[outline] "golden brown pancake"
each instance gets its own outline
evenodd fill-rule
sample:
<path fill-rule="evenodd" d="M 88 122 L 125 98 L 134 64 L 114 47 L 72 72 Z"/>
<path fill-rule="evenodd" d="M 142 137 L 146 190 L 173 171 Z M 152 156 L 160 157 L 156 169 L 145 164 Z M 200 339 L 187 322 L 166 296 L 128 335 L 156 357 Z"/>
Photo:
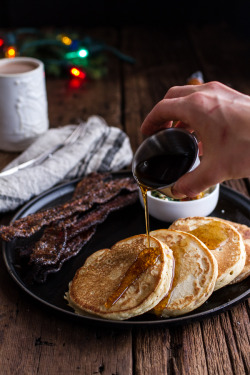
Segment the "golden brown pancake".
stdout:
<path fill-rule="evenodd" d="M 194 236 L 184 232 L 173 230 L 161 229 L 149 233 L 154 237 L 167 244 L 172 249 L 175 261 L 175 274 L 172 287 L 170 293 L 152 310 L 156 314 L 165 317 L 178 316 L 189 312 L 195 309 L 205 302 L 213 292 L 218 273 L 218 267 L 215 258 L 205 245 Z"/>
<path fill-rule="evenodd" d="M 185 231 L 192 234 L 202 241 L 214 255 L 218 264 L 218 276 L 215 287 L 216 290 L 228 284 L 240 274 L 244 266 L 246 255 L 245 248 L 242 237 L 239 233 L 233 226 L 226 222 L 217 218 L 207 217 L 191 217 L 177 220 L 169 227 L 169 229 Z"/>
<path fill-rule="evenodd" d="M 142 314 L 151 309 L 159 302 L 168 291 L 170 287 L 173 274 L 173 267 L 174 263 L 172 251 L 165 244 L 154 238 L 150 239 L 151 250 L 147 250 L 147 235 L 137 235 L 118 242 L 110 249 L 104 249 L 96 252 L 88 258 L 84 265 L 76 272 L 75 276 L 69 286 L 69 292 L 65 294 L 67 300 L 77 313 L 88 313 L 111 319 L 120 320 L 127 319 L 134 316 Z"/>
<path fill-rule="evenodd" d="M 230 282 L 230 284 L 234 284 L 240 282 L 246 278 L 250 275 L 250 229 L 247 225 L 241 224 L 226 220 L 222 220 L 230 224 L 234 227 L 235 227 L 237 231 L 241 234 L 245 247 L 246 254 L 246 258 L 244 267 L 240 274 L 234 279 Z"/>

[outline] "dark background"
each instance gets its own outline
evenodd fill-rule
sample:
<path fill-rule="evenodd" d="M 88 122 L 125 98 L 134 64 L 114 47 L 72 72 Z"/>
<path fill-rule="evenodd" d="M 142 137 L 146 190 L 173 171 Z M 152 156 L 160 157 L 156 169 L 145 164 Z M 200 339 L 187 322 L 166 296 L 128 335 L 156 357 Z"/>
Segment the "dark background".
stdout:
<path fill-rule="evenodd" d="M 72 1 L 46 0 L 42 1 L 30 0 L 1 0 L 0 21 L 0 27 L 25 27 L 30 26 L 35 27 L 54 26 L 59 27 L 74 26 L 78 27 L 114 26 L 120 26 L 132 24 L 165 25 L 175 27 L 180 27 L 188 23 L 200 24 L 218 22 L 226 22 L 237 32 L 242 32 L 249 35 L 250 33 L 249 19 L 250 7 L 250 1 L 245 0 L 233 1 L 206 1 L 202 0 L 199 2 L 178 0 L 172 1 L 146 0 L 142 1 L 130 0 L 76 0 Z"/>

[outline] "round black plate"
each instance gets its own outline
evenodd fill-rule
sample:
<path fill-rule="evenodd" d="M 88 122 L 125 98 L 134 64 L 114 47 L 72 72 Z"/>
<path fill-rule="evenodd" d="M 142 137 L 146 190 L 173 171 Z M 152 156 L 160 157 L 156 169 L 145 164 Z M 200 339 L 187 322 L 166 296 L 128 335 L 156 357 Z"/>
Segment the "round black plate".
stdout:
<path fill-rule="evenodd" d="M 82 316 L 75 314 L 64 299 L 64 295 L 68 288 L 68 284 L 72 279 L 77 269 L 82 266 L 86 258 L 95 251 L 104 248 L 109 248 L 117 241 L 130 236 L 141 233 L 145 233 L 144 212 L 139 201 L 133 205 L 111 214 L 105 222 L 99 225 L 96 233 L 87 245 L 85 245 L 79 254 L 65 263 L 60 271 L 54 274 L 50 274 L 44 284 L 38 284 L 27 282 L 26 279 L 25 269 L 18 264 L 15 250 L 17 245 L 16 240 L 9 243 L 3 243 L 3 255 L 6 266 L 9 273 L 17 284 L 27 293 L 41 303 L 46 306 L 69 317 L 83 321 L 96 323 L 100 323 L 106 325 L 110 324 L 123 327 L 128 326 L 159 325 L 159 324 L 170 325 L 179 324 L 201 319 L 226 310 L 235 304 L 250 296 L 249 280 L 247 279 L 237 284 L 227 286 L 213 293 L 211 297 L 200 307 L 189 314 L 174 318 L 165 319 L 157 317 L 151 314 L 145 314 L 126 321 L 121 321 L 107 320 L 93 316 Z M 219 201 L 217 206 L 211 215 L 244 224 L 250 226 L 250 200 L 242 195 L 224 186 L 221 185 Z M 78 181 L 78 180 L 58 186 L 48 191 L 26 204 L 15 216 L 12 221 L 45 208 L 57 205 L 69 199 Z M 150 218 L 150 229 L 153 230 L 168 227 L 170 223 L 166 223 Z"/>

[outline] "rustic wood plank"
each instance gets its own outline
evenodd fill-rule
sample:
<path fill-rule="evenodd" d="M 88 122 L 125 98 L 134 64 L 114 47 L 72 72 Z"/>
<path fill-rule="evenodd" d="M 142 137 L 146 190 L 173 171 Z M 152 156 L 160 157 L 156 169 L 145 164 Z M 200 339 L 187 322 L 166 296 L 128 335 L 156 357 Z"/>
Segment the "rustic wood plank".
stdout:
<path fill-rule="evenodd" d="M 225 337 L 225 332 L 223 332 L 220 322 L 221 316 L 219 315 L 209 319 L 201 323 L 202 328 L 205 351 L 208 369 L 208 373 L 221 375 L 222 374 L 233 374 L 233 371 L 227 346 L 227 341 Z"/>
<path fill-rule="evenodd" d="M 186 38 L 178 39 L 179 35 L 174 36 L 160 30 L 149 31 L 145 34 L 144 30 L 129 28 L 123 33 L 123 44 L 126 52 L 135 57 L 137 61 L 136 66 L 124 66 L 123 74 L 124 78 L 124 94 L 125 110 L 124 117 L 126 129 L 131 138 L 133 149 L 137 148 L 142 139 L 139 128 L 141 123 L 154 104 L 161 99 L 169 87 L 173 85 L 181 85 L 185 83 L 187 77 L 194 71 L 204 66 L 205 75 L 209 77 L 210 71 L 207 67 L 207 62 L 201 53 L 195 54 Z M 239 362 L 236 367 L 235 362 L 239 359 L 237 355 L 232 356 L 232 350 L 229 352 L 227 345 L 227 339 L 223 335 L 221 324 L 215 317 L 216 327 L 212 325 L 210 320 L 186 326 L 180 329 L 168 330 L 159 330 L 157 334 L 144 331 L 137 332 L 134 342 L 135 372 L 139 374 L 155 373 L 160 374 L 233 374 L 235 369 L 244 371 L 243 362 Z M 244 180 L 231 182 L 232 187 L 248 195 L 247 189 Z M 230 324 L 229 317 L 223 314 L 221 318 L 224 323 Z M 180 53 L 185 57 L 185 66 L 180 64 L 181 58 Z M 163 348 L 159 345 L 159 341 L 165 343 Z M 223 353 L 223 361 L 218 353 Z M 217 339 L 217 331 L 221 332 Z M 137 38 L 131 38 L 136 33 Z M 176 61 L 178 61 L 178 68 L 176 69 Z M 152 39 L 158 42 L 152 43 Z M 232 357 L 232 363 L 229 362 Z"/>
<path fill-rule="evenodd" d="M 7 273 L 1 255 L 0 260 L 1 273 L 0 278 L 0 285 L 8 285 L 8 289 L 0 287 L 0 321 L 1 325 L 0 334 L 0 347 L 1 369 L 6 375 L 31 374 L 35 373 L 39 374 L 54 373 L 77 374 L 82 373 L 107 375 L 111 374 L 132 375 L 132 335 L 129 329 L 125 331 L 85 325 L 67 319 L 59 315 L 37 303 L 30 297 L 21 291 Z"/>
<path fill-rule="evenodd" d="M 250 344 L 250 328 L 249 307 L 250 299 L 241 304 L 235 307 L 228 313 L 231 321 L 232 329 L 232 340 L 230 336 L 229 344 L 231 348 L 233 342 L 233 346 L 231 350 L 233 356 L 239 355 L 239 359 L 234 358 L 232 362 L 235 370 L 235 374 L 242 373 L 238 369 L 239 364 L 241 366 L 243 373 L 249 374 L 250 372 L 249 348 Z"/>
<path fill-rule="evenodd" d="M 122 38 L 122 46 L 124 51 L 136 59 L 136 64 L 133 66 L 127 64 L 123 66 L 124 96 L 124 101 L 125 105 L 124 112 L 124 118 L 125 128 L 130 137 L 133 150 L 137 148 L 143 138 L 140 132 L 140 126 L 147 114 L 158 101 L 162 99 L 169 88 L 174 85 L 180 85 L 184 84 L 189 76 L 199 68 L 190 48 L 189 42 L 184 33 L 179 33 L 178 29 L 173 30 L 162 28 L 147 29 L 139 27 L 128 27 L 123 31 Z"/>
<path fill-rule="evenodd" d="M 219 23 L 212 26 L 208 24 L 190 25 L 188 29 L 190 38 L 190 44 L 193 49 L 193 53 L 199 63 L 200 69 L 203 72 L 205 81 L 209 81 L 216 80 L 228 85 L 250 96 L 249 52 L 246 41 L 246 37 L 240 33 L 233 32 L 230 26 L 224 23 Z M 225 185 L 239 191 L 246 196 L 250 196 L 250 187 L 249 178 L 225 181 Z"/>
<path fill-rule="evenodd" d="M 66 322 L 60 325 L 60 329 L 56 319 L 47 320 L 43 326 L 42 336 L 39 339 L 41 343 L 39 361 L 39 369 L 38 374 L 45 374 L 48 367 L 53 371 L 60 373 L 71 374 L 100 374 L 104 375 L 113 374 L 132 374 L 132 368 L 131 335 L 130 330 L 116 332 L 111 329 L 84 326 L 80 324 Z M 55 345 L 45 345 L 51 340 L 56 339 Z"/>
<path fill-rule="evenodd" d="M 0 347 L 1 371 L 5 374 L 53 374 L 59 373 L 71 374 L 138 375 L 143 374 L 172 375 L 235 374 L 245 375 L 249 373 L 249 302 L 244 302 L 227 312 L 203 321 L 169 329 L 164 327 L 135 330 L 116 330 L 78 324 L 42 308 L 29 297 L 22 293 L 7 273 L 1 255 L 0 260 Z M 202 69 L 207 80 L 218 79 L 231 84 L 246 93 L 250 92 L 249 74 L 242 78 L 242 71 L 229 70 L 236 58 L 245 54 L 246 48 L 244 42 L 232 47 L 234 52 L 239 54 L 230 56 L 230 43 L 238 41 L 236 37 L 220 48 L 219 28 L 215 26 L 214 30 L 203 27 L 191 29 L 192 45 L 186 35 L 176 28 L 172 31 L 158 28 L 146 30 L 139 27 L 127 27 L 121 34 L 121 39 L 113 29 L 102 29 L 95 31 L 95 36 L 109 43 L 113 43 L 124 52 L 136 58 L 137 62 L 134 66 L 120 62 L 114 57 L 109 57 L 111 69 L 108 76 L 99 81 L 87 82 L 79 90 L 70 91 L 64 80 L 55 80 L 48 82 L 49 113 L 52 127 L 62 126 L 80 117 L 84 119 L 93 114 L 100 114 L 112 125 L 124 127 L 130 136 L 134 151 L 141 141 L 140 125 L 147 113 L 172 85 L 183 84 L 188 76 L 195 70 Z M 249 191 L 245 180 L 228 181 L 226 184 L 247 195 Z M 0 167 L 8 163 L 14 155 L 0 153 Z M 12 214 L 0 216 L 0 223 L 7 222 Z M 239 66 L 244 70 L 246 62 L 240 62 Z M 218 40 L 218 46 L 214 44 L 213 40 Z M 226 28 L 223 35 L 229 35 Z"/>
<path fill-rule="evenodd" d="M 138 39 L 133 40 L 132 35 L 136 32 L 138 37 L 138 30 L 128 29 L 125 34 L 124 39 L 125 50 L 137 59 L 137 67 L 124 67 L 124 77 L 126 77 L 124 85 L 126 109 L 125 116 L 125 123 L 127 131 L 133 139 L 132 144 L 135 149 L 138 145 L 138 140 L 142 139 L 138 128 L 143 119 L 156 102 L 160 100 L 170 86 L 185 83 L 186 78 L 195 70 L 200 69 L 201 65 L 196 66 L 197 56 L 193 57 L 192 69 L 183 68 L 178 64 L 178 76 L 174 76 L 175 69 L 174 62 L 178 60 L 178 54 L 175 47 L 176 39 L 172 38 L 172 45 L 166 36 L 163 43 L 162 35 L 158 29 L 156 38 L 161 46 L 158 50 L 150 44 L 152 35 L 150 31 L 146 36 L 142 31 Z M 202 322 L 205 331 L 213 335 L 213 340 L 209 339 L 204 343 L 199 324 L 184 327 L 180 336 L 180 330 L 164 333 L 168 340 L 166 344 L 170 349 L 173 340 L 180 344 L 180 350 L 174 351 L 163 349 L 158 345 L 159 334 L 151 336 L 146 332 L 140 332 L 137 336 L 135 342 L 135 364 L 136 373 L 140 374 L 155 373 L 159 374 L 168 373 L 179 374 L 233 373 L 234 369 L 230 363 L 230 357 L 225 338 L 221 338 L 218 343 L 214 338 L 216 330 L 209 326 L 209 322 Z M 185 61 L 192 61 L 189 44 L 182 41 L 180 48 L 185 57 Z M 247 195 L 246 187 L 243 181 L 239 181 L 233 186 Z M 215 354 L 224 353 L 226 367 L 217 356 L 215 360 L 211 354 Z M 241 363 L 237 369 L 244 370 Z M 149 53 L 154 54 L 154 58 L 150 59 Z M 138 111 L 138 108 L 144 108 L 145 112 Z M 147 53 L 146 45 L 150 46 Z M 206 363 L 206 353 L 209 357 Z M 170 52 L 167 56 L 167 47 Z M 225 320 L 224 313 L 221 318 Z M 143 45 L 142 50 L 138 46 Z M 218 330 L 220 325 L 218 322 Z"/>
<path fill-rule="evenodd" d="M 184 354 L 185 362 L 184 360 L 186 374 L 192 373 L 193 374 L 209 374 L 207 366 L 205 351 L 203 340 L 202 332 L 200 323 L 193 323 L 183 328 L 183 346 Z"/>
<path fill-rule="evenodd" d="M 204 75 L 206 81 L 216 80 L 225 83 L 242 92 L 248 95 L 250 94 L 250 82 L 249 59 L 249 51 L 247 39 L 247 36 L 233 32 L 229 25 L 225 23 L 217 23 L 212 26 L 208 24 L 202 25 L 190 25 L 189 30 L 190 39 L 193 46 L 193 49 Z"/>
<path fill-rule="evenodd" d="M 0 354 L 2 371 L 7 374 L 27 374 L 64 373 L 77 374 L 81 373 L 92 374 L 119 374 L 123 375 L 132 374 L 132 367 L 131 334 L 130 330 L 123 332 L 76 324 L 53 315 L 52 311 L 45 311 L 30 298 L 23 294 L 9 276 L 6 271 L 1 257 L 0 261 L 1 269 L 5 270 L 0 274 L 0 294 L 1 304 L 0 308 L 1 328 Z M 108 75 L 100 80 L 93 81 L 87 80 L 85 84 L 77 90 L 70 90 L 67 81 L 60 79 L 47 81 L 47 86 L 49 109 L 50 127 L 62 126 L 76 121 L 79 117 L 85 120 L 90 115 L 102 115 L 110 125 L 121 127 L 121 92 L 119 67 L 120 63 L 116 57 L 108 55 L 109 68 Z M 111 45 L 117 46 L 118 37 L 113 28 L 94 30 L 91 35 Z M 6 153 L 1 153 L 1 166 L 4 166 L 17 155 Z M 6 215 L 1 215 L 1 222 L 7 224 L 13 213 Z M 6 281 L 9 285 L 6 291 Z M 17 341 L 21 345 L 16 345 Z"/>
<path fill-rule="evenodd" d="M 249 360 L 248 356 L 249 350 L 249 316 L 245 305 L 247 301 L 233 308 L 227 312 L 210 319 L 206 320 L 201 323 L 202 327 L 203 337 L 206 354 L 208 370 L 208 373 L 225 374 L 249 374 Z M 240 348 L 238 347 L 240 343 Z"/>
<path fill-rule="evenodd" d="M 71 123 L 75 123 L 79 118 L 85 120 L 92 115 L 98 115 L 103 117 L 110 125 L 114 126 L 121 127 L 121 114 L 120 110 L 121 94 L 120 79 L 119 62 L 116 56 L 103 52 L 102 54 L 106 57 L 108 70 L 106 76 L 96 80 L 87 78 L 79 88 L 73 89 L 70 85 L 70 80 L 60 79 L 47 79 L 47 89 L 48 103 L 50 127 L 56 127 L 65 125 Z M 94 39 L 115 47 L 119 46 L 117 32 L 112 28 L 94 29 L 86 30 L 83 36 L 90 35 Z"/>
<path fill-rule="evenodd" d="M 134 350 L 135 373 L 140 375 L 153 374 L 181 374 L 204 375 L 208 374 L 207 366 L 205 356 L 202 333 L 199 322 L 179 327 L 174 327 L 169 329 L 162 327 L 157 329 L 141 330 L 137 331 L 134 340 L 135 347 Z"/>
<path fill-rule="evenodd" d="M 193 50 L 202 71 L 204 75 L 205 81 L 209 81 L 216 80 L 228 85 L 245 94 L 250 95 L 250 83 L 249 60 L 249 50 L 246 42 L 248 37 L 241 33 L 232 32 L 232 28 L 225 23 L 214 24 L 212 28 L 210 24 L 202 25 L 190 25 L 188 29 Z M 250 196 L 250 187 L 249 178 L 244 180 L 234 180 L 226 181 L 225 184 L 239 191 L 246 196 Z"/>
<path fill-rule="evenodd" d="M 0 307 L 1 327 L 0 353 L 1 363 L 1 370 L 6 374 L 20 374 L 18 373 L 28 374 L 32 373 L 38 366 L 39 358 L 33 353 L 34 343 L 34 335 L 37 329 L 39 330 L 40 326 L 33 313 L 32 309 L 30 310 L 26 297 L 15 284 L 7 273 L 1 255 L 0 260 L 1 269 L 0 280 L 0 295 L 1 303 Z"/>
<path fill-rule="evenodd" d="M 48 106 L 49 125 L 51 128 L 58 127 L 73 123 L 78 123 L 78 119 L 86 120 L 89 116 L 96 115 L 103 117 L 109 125 L 122 128 L 121 117 L 121 93 L 120 70 L 120 66 L 118 58 L 104 51 L 102 54 L 105 60 L 104 64 L 107 65 L 107 74 L 100 79 L 95 79 L 87 78 L 80 87 L 73 88 L 70 84 L 72 80 L 63 78 L 57 79 L 46 77 L 46 83 Z M 90 35 L 93 39 L 118 48 L 119 41 L 117 32 L 112 28 L 108 27 L 106 28 L 86 30 L 83 36 Z M 20 154 L 0 151 L 0 170 L 4 167 Z"/>
<path fill-rule="evenodd" d="M 169 346 L 169 342 L 170 338 L 168 330 L 155 328 L 157 329 L 139 329 L 133 332 L 134 339 L 133 340 L 134 346 L 133 350 L 134 370 L 134 374 L 138 375 L 157 374 L 168 374 Z"/>

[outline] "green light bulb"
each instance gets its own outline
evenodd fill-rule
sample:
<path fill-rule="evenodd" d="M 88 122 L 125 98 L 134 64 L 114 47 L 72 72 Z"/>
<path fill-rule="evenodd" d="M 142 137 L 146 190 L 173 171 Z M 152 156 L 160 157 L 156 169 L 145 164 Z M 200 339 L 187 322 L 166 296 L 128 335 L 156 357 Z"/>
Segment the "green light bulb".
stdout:
<path fill-rule="evenodd" d="M 87 57 L 88 53 L 89 52 L 85 49 L 80 49 L 78 52 L 78 56 L 82 58 L 83 58 Z"/>

